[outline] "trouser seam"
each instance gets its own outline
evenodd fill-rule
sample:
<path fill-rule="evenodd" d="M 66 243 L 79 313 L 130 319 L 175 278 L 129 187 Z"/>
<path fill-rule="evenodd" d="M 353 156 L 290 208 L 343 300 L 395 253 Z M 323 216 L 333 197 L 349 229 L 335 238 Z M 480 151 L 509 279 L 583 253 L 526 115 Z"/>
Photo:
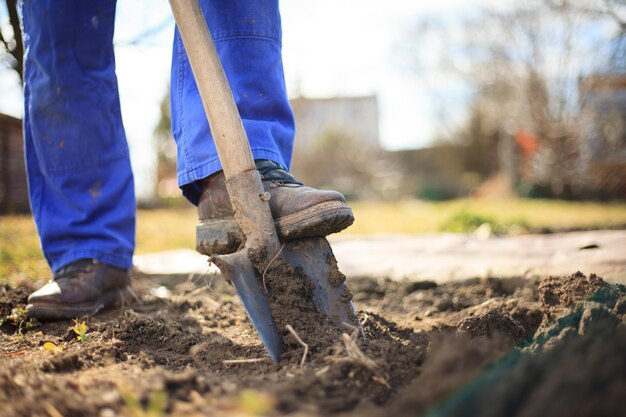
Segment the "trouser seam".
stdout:
<path fill-rule="evenodd" d="M 184 63 L 186 54 L 182 45 L 182 38 L 179 35 L 176 42 L 179 50 L 178 55 L 179 63 L 179 67 L 178 104 L 179 102 L 178 109 L 179 118 L 181 125 L 181 137 L 184 147 L 184 155 L 186 166 L 193 165 L 192 162 L 187 138 L 188 130 L 186 126 L 185 110 L 185 103 L 183 97 L 183 89 L 185 74 L 185 67 Z"/>
<path fill-rule="evenodd" d="M 69 251 L 58 257 L 54 260 L 50 259 L 50 263 L 54 264 L 53 271 L 56 272 L 63 267 L 81 259 L 95 259 L 106 264 L 122 268 L 130 268 L 132 265 L 132 253 L 126 255 L 122 254 L 118 254 L 97 250 L 78 250 L 76 251 Z"/>
<path fill-rule="evenodd" d="M 222 37 L 217 37 L 213 39 L 215 43 L 216 42 L 232 40 L 243 39 L 250 39 L 263 40 L 273 42 L 281 46 L 282 46 L 281 40 L 272 37 L 259 35 L 243 35 L 233 35 Z"/>

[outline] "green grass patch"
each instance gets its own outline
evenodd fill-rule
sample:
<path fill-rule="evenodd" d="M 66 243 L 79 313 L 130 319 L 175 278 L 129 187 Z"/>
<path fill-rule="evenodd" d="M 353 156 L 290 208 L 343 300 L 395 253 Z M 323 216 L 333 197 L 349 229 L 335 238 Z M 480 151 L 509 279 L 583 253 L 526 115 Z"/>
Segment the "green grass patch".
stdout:
<path fill-rule="evenodd" d="M 503 223 L 499 222 L 493 217 L 473 213 L 466 210 L 461 210 L 451 217 L 440 226 L 439 230 L 444 232 L 463 233 L 470 233 L 475 231 L 480 227 L 484 225 L 489 225 L 489 230 L 498 235 L 503 235 L 509 233 L 514 227 L 516 231 L 524 231 L 528 232 L 532 229 L 524 219 L 512 219 Z"/>

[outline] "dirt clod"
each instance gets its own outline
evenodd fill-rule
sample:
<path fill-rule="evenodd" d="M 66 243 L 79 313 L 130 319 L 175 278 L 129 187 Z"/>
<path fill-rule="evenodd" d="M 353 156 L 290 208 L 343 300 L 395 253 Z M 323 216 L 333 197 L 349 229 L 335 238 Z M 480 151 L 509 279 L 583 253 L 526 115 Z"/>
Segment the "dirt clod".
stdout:
<path fill-rule="evenodd" d="M 457 328 L 460 332 L 468 334 L 471 338 L 482 337 L 488 337 L 498 333 L 514 342 L 519 342 L 526 336 L 526 332 L 523 326 L 509 315 L 508 313 L 497 310 L 491 310 L 485 314 L 469 317 L 462 320 L 457 324 Z"/>
<path fill-rule="evenodd" d="M 550 317 L 556 316 L 574 303 L 582 298 L 591 294 L 599 289 L 604 283 L 602 279 L 593 274 L 588 277 L 580 272 L 567 277 L 551 277 L 542 281 L 539 286 L 540 300 L 545 313 Z"/>
<path fill-rule="evenodd" d="M 339 286 L 341 283 L 345 282 L 346 278 L 344 274 L 338 269 L 337 261 L 334 255 L 329 254 L 326 258 L 326 263 L 329 267 L 329 281 L 332 286 L 335 287 Z"/>

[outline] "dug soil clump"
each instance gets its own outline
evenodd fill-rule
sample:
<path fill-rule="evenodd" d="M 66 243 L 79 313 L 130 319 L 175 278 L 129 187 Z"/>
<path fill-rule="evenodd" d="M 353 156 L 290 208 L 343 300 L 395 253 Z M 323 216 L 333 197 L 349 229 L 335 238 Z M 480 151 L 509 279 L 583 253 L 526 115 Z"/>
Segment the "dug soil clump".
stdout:
<path fill-rule="evenodd" d="M 312 358 L 320 354 L 325 356 L 336 341 L 340 339 L 341 331 L 337 326 L 333 325 L 325 315 L 317 309 L 313 300 L 313 284 L 300 267 L 294 267 L 288 264 L 279 256 L 267 264 L 264 260 L 268 258 L 263 253 L 257 254 L 252 253 L 251 259 L 262 279 L 268 295 L 270 307 L 277 327 L 286 345 L 282 360 L 295 360 L 298 355 L 297 351 L 302 349 L 302 345 L 286 326 L 291 327 L 298 337 L 307 344 L 308 351 Z"/>
<path fill-rule="evenodd" d="M 295 364 L 305 360 L 309 369 L 301 373 L 297 385 L 290 381 L 277 385 L 277 408 L 285 413 L 301 410 L 303 401 L 309 404 L 309 408 L 325 414 L 349 410 L 364 401 L 380 405 L 388 400 L 397 386 L 404 385 L 417 374 L 427 343 L 425 339 L 416 337 L 412 334 L 400 334 L 395 327 L 379 316 L 372 316 L 363 321 L 363 334 L 359 328 L 333 324 L 316 306 L 313 300 L 313 289 L 312 282 L 301 268 L 292 266 L 278 258 L 267 265 L 256 263 L 268 292 L 270 305 L 275 320 L 285 343 L 285 351 L 281 360 Z M 345 281 L 345 277 L 338 269 L 334 257 L 328 255 L 326 262 L 329 267 L 329 283 L 336 288 Z M 352 296 L 347 287 L 342 301 L 349 302 Z M 307 345 L 308 356 L 303 357 L 303 347 L 296 335 Z M 286 329 L 288 325 L 295 331 L 295 335 Z"/>
<path fill-rule="evenodd" d="M 540 299 L 544 313 L 550 318 L 557 316 L 578 301 L 583 297 L 589 296 L 596 292 L 601 288 L 607 285 L 602 279 L 594 274 L 590 274 L 589 278 L 580 272 L 578 272 L 570 276 L 564 277 L 551 277 L 541 281 L 539 287 Z"/>
<path fill-rule="evenodd" d="M 620 415 L 626 380 L 626 330 L 623 323 L 626 310 L 626 288 L 583 274 L 539 280 L 474 280 L 439 284 L 351 278 L 364 335 L 331 325 L 311 302 L 309 280 L 298 278 L 299 271 L 279 263 L 269 267 L 265 276 L 270 298 L 282 305 L 275 316 L 285 340 L 285 352 L 279 365 L 271 363 L 232 288 L 222 280 L 211 278 L 190 280 L 169 285 L 169 294 L 159 299 L 151 289 L 157 284 L 144 277 L 135 277 L 134 284 L 142 302 L 79 321 L 86 323 L 88 339 L 81 342 L 71 330 L 74 322 L 33 323 L 20 334 L 14 329 L 0 328 L 0 415 L 7 417 L 41 415 L 85 416 L 136 415 L 154 406 L 162 416 L 190 417 L 199 415 L 346 416 L 485 415 L 537 416 Z M 6 286 L 0 300 L 21 300 L 11 306 L 10 315 L 24 307 L 24 290 Z M 289 323 L 310 349 L 302 364 L 304 348 L 285 328 Z"/>

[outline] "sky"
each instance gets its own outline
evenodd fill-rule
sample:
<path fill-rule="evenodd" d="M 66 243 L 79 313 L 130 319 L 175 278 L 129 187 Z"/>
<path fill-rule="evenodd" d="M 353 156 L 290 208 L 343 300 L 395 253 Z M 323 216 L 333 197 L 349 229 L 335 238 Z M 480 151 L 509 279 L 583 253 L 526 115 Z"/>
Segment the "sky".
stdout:
<path fill-rule="evenodd" d="M 408 66 L 405 52 L 412 44 L 410 34 L 417 21 L 427 18 L 459 22 L 480 7 L 503 7 L 514 0 L 440 0 L 436 1 L 396 0 L 316 0 L 283 0 L 280 5 L 283 25 L 283 59 L 289 96 L 303 95 L 309 97 L 353 96 L 377 94 L 379 105 L 381 146 L 390 150 L 425 147 L 436 137 L 438 109 L 432 94 L 433 86 L 447 89 L 458 96 L 458 111 L 451 111 L 460 122 L 464 116 L 462 104 L 466 93 L 461 86 L 443 76 L 430 76 L 428 85 Z M 152 134 L 159 117 L 159 103 L 166 91 L 169 77 L 174 22 L 167 1 L 121 0 L 118 4 L 115 39 L 117 70 L 123 114 L 139 196 L 149 196 L 157 155 L 144 149 L 154 149 Z M 22 114 L 22 99 L 17 77 L 12 71 L 0 68 L 0 111 L 20 118 Z M 419 43 L 421 57 L 435 56 L 437 44 Z M 140 36 L 156 28 L 149 36 Z M 7 15 L 2 9 L 0 19 Z"/>

